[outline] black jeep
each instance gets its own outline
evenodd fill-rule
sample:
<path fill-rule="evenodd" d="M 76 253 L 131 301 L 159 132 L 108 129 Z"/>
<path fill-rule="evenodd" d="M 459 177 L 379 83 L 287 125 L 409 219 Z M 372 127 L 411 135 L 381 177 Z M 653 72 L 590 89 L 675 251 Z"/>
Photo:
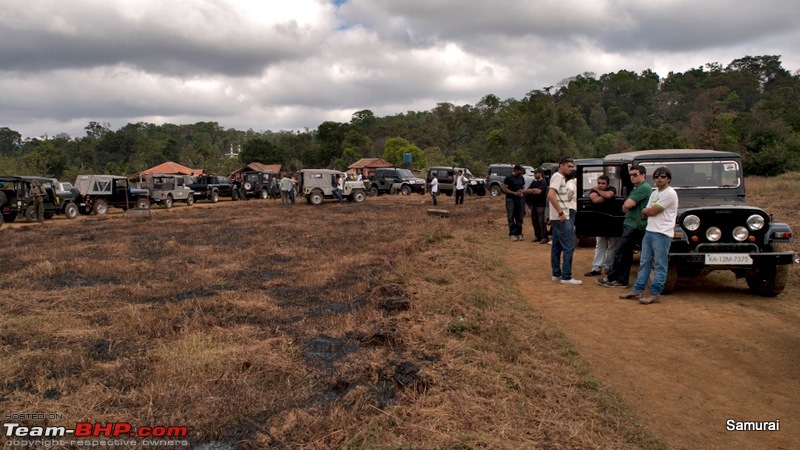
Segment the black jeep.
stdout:
<path fill-rule="evenodd" d="M 18 214 L 23 214 L 27 222 L 35 222 L 37 218 L 33 205 L 33 198 L 31 194 L 31 182 L 36 181 L 45 189 L 46 195 L 44 199 L 44 219 L 50 219 L 57 214 L 63 215 L 69 219 L 75 218 L 78 214 L 78 208 L 76 204 L 80 196 L 76 190 L 72 189 L 68 191 L 58 191 L 58 181 L 49 177 L 25 177 L 0 177 L 0 209 L 2 213 L 2 220 L 9 223 L 14 221 Z"/>
<path fill-rule="evenodd" d="M 408 195 L 414 192 L 421 194 L 425 194 L 425 180 L 416 177 L 411 170 L 400 168 L 377 168 L 373 177 L 364 183 L 368 194 L 374 196 L 387 193 L 392 194 L 400 193 L 404 195 Z"/>
<path fill-rule="evenodd" d="M 241 197 L 255 197 L 263 199 L 280 197 L 280 189 L 277 175 L 269 171 L 261 172 L 252 171 L 243 173 L 240 179 L 234 181 L 234 191 L 231 199 L 236 200 Z"/>
<path fill-rule="evenodd" d="M 225 176 L 217 176 L 204 174 L 199 176 L 187 177 L 187 185 L 194 193 L 194 200 L 200 200 L 207 199 L 213 203 L 217 203 L 220 197 L 232 198 L 233 190 L 233 185 Z"/>
<path fill-rule="evenodd" d="M 792 231 L 787 224 L 774 221 L 771 215 L 759 208 L 746 204 L 742 158 L 738 153 L 707 150 L 649 150 L 607 155 L 601 165 L 579 165 L 578 192 L 584 192 L 582 172 L 601 168 L 617 189 L 618 197 L 596 206 L 586 195 L 579 196 L 576 223 L 577 234 L 585 236 L 620 236 L 624 216 L 620 207 L 632 189 L 629 173 L 630 165 L 642 165 L 650 176 L 657 167 L 668 167 L 672 174 L 671 185 L 679 195 L 679 207 L 674 236 L 669 252 L 668 274 L 664 292 L 673 290 L 679 277 L 703 276 L 715 270 L 730 270 L 739 278 L 744 278 L 752 291 L 765 296 L 776 296 L 784 290 L 788 281 L 789 265 L 793 263 L 795 256 L 792 251 L 781 251 L 781 244 L 793 242 Z"/>
<path fill-rule="evenodd" d="M 87 215 L 93 213 L 100 215 L 108 213 L 108 207 L 117 207 L 125 210 L 133 208 L 142 209 L 150 209 L 149 190 L 135 187 L 126 177 L 111 175 L 79 175 L 74 186 L 80 192 L 81 196 L 79 207 L 79 213 Z"/>

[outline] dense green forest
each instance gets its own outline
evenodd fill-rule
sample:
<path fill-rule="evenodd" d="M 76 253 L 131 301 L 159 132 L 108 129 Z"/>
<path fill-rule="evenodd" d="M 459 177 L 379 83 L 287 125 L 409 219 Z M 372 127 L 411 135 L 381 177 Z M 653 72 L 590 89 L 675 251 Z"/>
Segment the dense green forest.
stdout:
<path fill-rule="evenodd" d="M 779 56 L 747 56 L 724 66 L 714 62 L 682 73 L 669 73 L 663 78 L 649 69 L 639 73 L 623 70 L 598 76 L 590 72 L 568 78 L 551 87 L 531 91 L 522 99 L 501 99 L 489 93 L 475 105 L 437 104 L 432 110 L 377 117 L 369 110 L 355 111 L 349 123 L 323 122 L 316 130 L 261 132 L 226 129 L 214 121 L 186 125 L 134 123 L 113 131 L 107 123 L 90 122 L 85 128 L 85 137 L 64 135 L 23 140 L 19 132 L 0 126 L 0 168 L 3 174 L 46 175 L 68 180 L 85 173 L 132 174 L 167 160 L 225 175 L 247 162 L 282 163 L 289 171 L 307 167 L 328 167 L 342 169 L 362 157 L 382 157 L 399 165 L 403 153 L 412 152 L 415 167 L 444 164 L 464 165 L 481 175 L 492 162 L 518 162 L 533 165 L 556 160 L 561 156 L 591 157 L 624 151 L 653 148 L 704 148 L 739 152 L 745 158 L 747 175 L 770 175 L 800 169 L 800 70 L 793 73 L 783 68 Z M 232 149 L 240 151 L 237 159 L 226 156 Z"/>

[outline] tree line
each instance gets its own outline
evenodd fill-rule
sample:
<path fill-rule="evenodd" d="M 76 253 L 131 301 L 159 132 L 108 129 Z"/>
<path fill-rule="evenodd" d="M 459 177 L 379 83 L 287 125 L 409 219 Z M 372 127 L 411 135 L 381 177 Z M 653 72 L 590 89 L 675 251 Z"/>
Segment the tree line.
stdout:
<path fill-rule="evenodd" d="M 476 174 L 484 173 L 489 163 L 504 162 L 537 165 L 558 160 L 561 156 L 600 157 L 611 153 L 654 148 L 702 148 L 737 152 L 743 156 L 747 175 L 771 175 L 800 169 L 800 70 L 793 73 L 783 68 L 778 55 L 737 58 L 726 66 L 715 63 L 662 77 L 649 69 L 639 73 L 623 70 L 598 76 L 588 72 L 562 80 L 556 85 L 532 90 L 520 99 L 501 99 L 490 93 L 474 105 L 438 104 L 430 111 L 411 111 L 378 118 L 369 110 L 356 111 L 348 123 L 325 121 L 314 130 L 290 131 L 239 131 L 210 121 L 184 125 L 135 123 L 113 131 L 108 123 L 90 122 L 85 128 L 86 136 L 74 137 L 64 134 L 25 139 L 9 127 L 0 127 L 0 166 L 5 174 L 45 175 L 67 180 L 89 173 L 132 174 L 169 160 L 218 174 L 228 174 L 247 162 L 280 163 L 291 172 L 308 166 L 343 169 L 362 157 L 381 157 L 400 166 L 403 153 L 411 153 L 417 169 L 433 165 L 456 165 L 469 167 Z M 227 156 L 233 151 L 239 154 L 235 159 Z"/>

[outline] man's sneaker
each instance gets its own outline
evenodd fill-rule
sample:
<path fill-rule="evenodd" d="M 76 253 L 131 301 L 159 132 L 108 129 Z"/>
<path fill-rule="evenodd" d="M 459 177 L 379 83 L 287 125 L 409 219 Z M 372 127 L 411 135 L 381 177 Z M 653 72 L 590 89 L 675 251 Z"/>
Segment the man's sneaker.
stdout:
<path fill-rule="evenodd" d="M 562 278 L 559 276 L 553 276 L 551 277 L 552 281 L 558 281 Z"/>
<path fill-rule="evenodd" d="M 603 273 L 599 270 L 596 270 L 594 269 L 590 271 L 585 273 L 584 276 L 590 277 L 595 276 L 601 275 Z"/>
<path fill-rule="evenodd" d="M 642 293 L 634 291 L 630 291 L 619 295 L 620 300 L 621 299 L 641 299 L 642 297 Z"/>
<path fill-rule="evenodd" d="M 583 283 L 581 282 L 583 281 L 572 278 L 568 279 L 565 280 L 563 279 L 559 282 L 562 284 L 579 285 Z"/>
<path fill-rule="evenodd" d="M 609 278 L 600 278 L 596 279 L 597 284 L 604 287 L 611 287 L 611 282 L 607 279 Z"/>
<path fill-rule="evenodd" d="M 660 301 L 660 295 L 654 294 L 650 294 L 650 295 L 640 298 L 639 301 L 640 304 L 649 304 L 656 303 Z"/>
<path fill-rule="evenodd" d="M 521 234 L 517 236 L 517 240 L 519 241 L 523 241 L 524 239 L 523 234 L 522 236 Z"/>
<path fill-rule="evenodd" d="M 509 236 L 509 240 L 513 242 L 516 241 L 517 241 L 517 236 L 511 235 Z"/>
<path fill-rule="evenodd" d="M 549 240 L 545 238 L 539 241 L 541 245 L 542 244 L 548 244 Z"/>
<path fill-rule="evenodd" d="M 626 288 L 630 286 L 628 285 L 618 281 L 614 281 L 609 284 L 609 287 L 615 287 Z"/>

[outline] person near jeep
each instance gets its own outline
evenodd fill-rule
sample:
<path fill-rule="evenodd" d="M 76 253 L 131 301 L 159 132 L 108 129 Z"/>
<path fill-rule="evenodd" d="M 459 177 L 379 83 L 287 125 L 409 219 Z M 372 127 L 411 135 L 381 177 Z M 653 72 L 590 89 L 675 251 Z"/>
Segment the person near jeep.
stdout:
<path fill-rule="evenodd" d="M 635 249 L 642 241 L 647 223 L 646 219 L 641 215 L 652 192 L 652 187 L 646 182 L 646 170 L 644 166 L 635 165 L 630 168 L 630 177 L 634 188 L 623 204 L 622 210 L 625 214 L 622 233 L 614 249 L 614 260 L 610 270 L 605 278 L 598 278 L 597 283 L 605 287 L 627 287 Z"/>
<path fill-rule="evenodd" d="M 281 202 L 282 205 L 287 205 L 290 203 L 290 199 L 291 179 L 284 173 L 281 179 L 279 184 L 280 188 Z"/>
<path fill-rule="evenodd" d="M 344 181 L 340 174 L 335 174 L 335 188 L 331 191 L 337 198 L 339 204 L 342 204 Z"/>
<path fill-rule="evenodd" d="M 551 177 L 548 194 L 549 212 L 553 237 L 553 242 L 551 250 L 551 258 L 552 280 L 560 280 L 560 284 L 577 285 L 582 284 L 582 281 L 572 278 L 572 262 L 575 244 L 575 235 L 573 223 L 569 213 L 569 206 L 567 178 L 574 170 L 574 160 L 568 156 L 563 156 L 559 162 L 559 170 Z"/>
<path fill-rule="evenodd" d="M 31 193 L 33 200 L 34 211 L 36 212 L 37 222 L 43 225 L 44 221 L 44 198 L 47 194 L 44 188 L 36 181 L 31 181 Z"/>
<path fill-rule="evenodd" d="M 545 245 L 548 241 L 546 224 L 547 212 L 547 196 L 548 186 L 546 181 L 543 177 L 543 171 L 540 167 L 534 170 L 534 179 L 527 188 L 526 202 L 530 208 L 534 233 L 535 237 L 534 241 Z"/>
<path fill-rule="evenodd" d="M 297 189 L 297 181 L 296 177 L 293 173 L 290 178 L 290 183 L 289 196 L 290 202 L 293 206 L 295 203 L 295 201 Z"/>
<path fill-rule="evenodd" d="M 436 206 L 438 205 L 438 180 L 435 174 L 431 172 L 430 177 L 430 190 L 432 198 L 433 205 Z"/>
<path fill-rule="evenodd" d="M 527 191 L 525 187 L 525 181 L 522 175 L 524 171 L 521 165 L 514 165 L 511 175 L 506 176 L 501 187 L 506 196 L 506 206 L 509 231 L 509 239 L 512 241 L 522 241 L 523 237 L 522 232 L 524 220 L 525 208 L 524 197 Z"/>
<path fill-rule="evenodd" d="M 464 203 L 464 193 L 467 186 L 468 180 L 463 174 L 462 170 L 458 170 L 456 176 L 455 201 L 456 205 Z"/>
<path fill-rule="evenodd" d="M 669 184 L 671 180 L 671 171 L 665 167 L 658 167 L 652 175 L 657 189 L 652 192 L 646 208 L 642 210 L 642 216 L 648 220 L 642 244 L 640 265 L 636 280 L 631 291 L 620 295 L 620 299 L 638 299 L 640 304 L 649 304 L 658 302 L 666 281 L 668 269 L 669 251 L 674 233 L 674 229 L 677 217 L 679 199 L 677 193 Z M 654 265 L 655 275 L 650 287 L 650 292 L 649 296 L 643 296 L 645 287 L 649 279 Z"/>
<path fill-rule="evenodd" d="M 586 273 L 585 276 L 594 276 L 601 275 L 601 270 L 605 269 L 607 275 L 611 269 L 614 257 L 614 248 L 618 239 L 615 237 L 596 236 L 596 243 L 592 265 L 592 270 Z M 606 175 L 600 175 L 597 179 L 597 185 L 589 192 L 589 198 L 593 204 L 602 204 L 615 198 L 617 192 L 615 187 L 610 186 L 610 178 Z"/>

